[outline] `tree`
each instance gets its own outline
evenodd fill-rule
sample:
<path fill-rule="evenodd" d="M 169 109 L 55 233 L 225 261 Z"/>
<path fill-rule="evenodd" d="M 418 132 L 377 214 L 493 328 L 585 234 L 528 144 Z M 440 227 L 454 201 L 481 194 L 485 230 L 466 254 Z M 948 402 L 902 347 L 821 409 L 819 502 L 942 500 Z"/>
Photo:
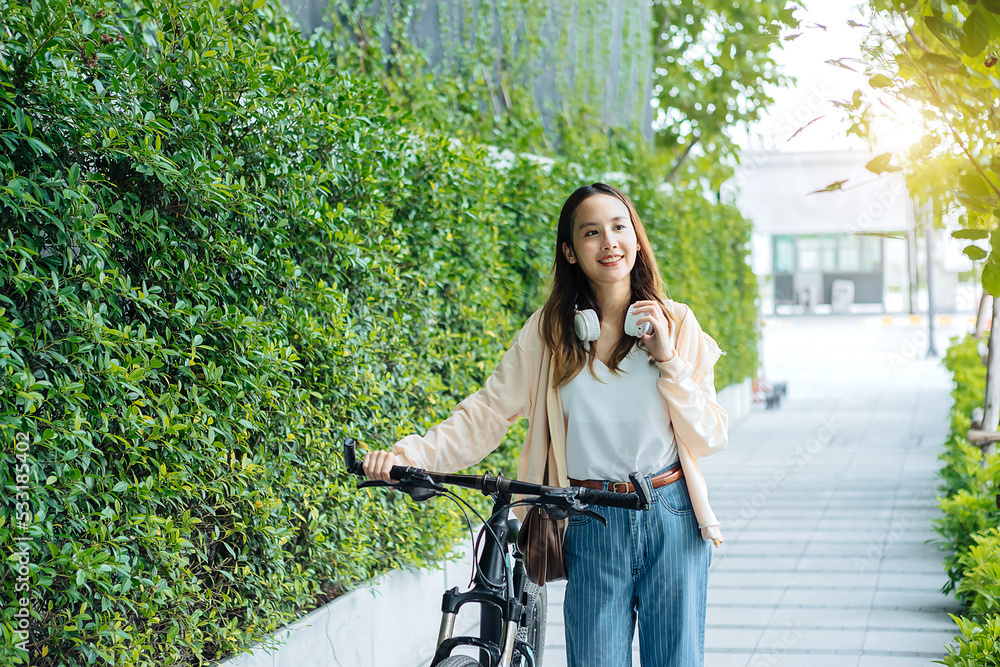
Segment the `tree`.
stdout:
<path fill-rule="evenodd" d="M 845 107 L 856 117 L 852 131 L 863 135 L 877 106 L 903 105 L 920 113 L 926 133 L 919 142 L 898 156 L 883 154 L 869 168 L 876 173 L 904 170 L 910 191 L 921 200 L 935 202 L 937 211 L 961 209 L 961 228 L 951 235 L 971 242 L 963 251 L 971 260 L 983 260 L 982 283 L 985 294 L 1000 296 L 1000 232 L 997 228 L 1000 206 L 1000 146 L 997 142 L 1000 129 L 1000 109 L 997 105 L 1000 75 L 996 70 L 1000 37 L 1000 3 L 996 0 L 972 0 L 968 2 L 872 0 L 868 42 L 865 50 L 870 59 L 868 67 L 869 83 L 877 92 L 866 99 L 859 91 Z M 1000 354 L 996 326 L 991 332 L 986 407 L 982 430 L 995 433 L 1000 419 Z M 994 301 L 994 322 L 1000 321 L 1000 302 Z M 983 445 L 984 453 L 995 449 L 992 440 Z M 988 251 L 975 242 L 989 239 Z"/>
<path fill-rule="evenodd" d="M 654 97 L 661 127 L 656 134 L 656 146 L 670 156 L 667 180 L 672 180 L 691 156 L 702 156 L 697 168 L 704 172 L 706 166 L 731 153 L 733 146 L 727 131 L 737 125 L 753 121 L 772 100 L 767 91 L 769 87 L 787 82 L 778 70 L 773 55 L 785 29 L 797 27 L 798 23 L 793 14 L 796 4 L 778 0 L 745 3 L 717 0 L 702 2 L 654 0 L 653 6 Z"/>

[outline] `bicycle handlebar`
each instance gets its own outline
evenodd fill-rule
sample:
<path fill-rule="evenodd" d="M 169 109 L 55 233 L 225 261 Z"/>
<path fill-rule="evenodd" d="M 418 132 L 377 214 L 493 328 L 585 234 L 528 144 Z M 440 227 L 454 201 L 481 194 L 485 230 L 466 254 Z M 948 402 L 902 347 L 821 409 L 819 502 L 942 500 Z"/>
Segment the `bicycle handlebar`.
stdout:
<path fill-rule="evenodd" d="M 579 504 L 589 504 L 639 510 L 648 510 L 652 501 L 652 488 L 648 477 L 640 477 L 637 472 L 630 475 L 636 493 L 622 493 L 578 487 L 556 487 L 506 479 L 501 476 L 442 473 L 429 472 L 419 468 L 403 466 L 393 466 L 389 477 L 399 483 L 395 485 L 384 482 L 365 482 L 364 486 L 393 486 L 410 493 L 421 490 L 413 499 L 424 500 L 443 490 L 443 485 L 451 485 L 478 490 L 488 495 L 499 493 L 510 495 L 536 496 L 527 503 L 553 507 L 586 509 Z M 357 457 L 357 441 L 348 438 L 344 445 L 344 458 L 349 472 L 360 477 L 366 477 L 361 461 Z"/>

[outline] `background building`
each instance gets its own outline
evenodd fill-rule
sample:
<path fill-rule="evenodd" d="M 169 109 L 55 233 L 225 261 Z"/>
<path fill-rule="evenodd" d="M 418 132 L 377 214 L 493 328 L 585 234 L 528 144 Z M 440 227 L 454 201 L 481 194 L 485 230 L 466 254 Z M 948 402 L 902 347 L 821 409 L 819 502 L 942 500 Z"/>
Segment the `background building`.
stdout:
<path fill-rule="evenodd" d="M 799 312 L 926 312 L 928 305 L 926 283 L 926 237 L 923 221 L 931 217 L 926 206 L 916 209 L 902 176 L 894 173 L 878 176 L 865 168 L 876 155 L 860 151 L 745 151 L 733 182 L 738 206 L 754 223 L 751 259 L 755 274 L 760 278 L 763 314 L 787 314 Z M 972 263 L 961 252 L 966 243 L 953 240 L 945 228 L 931 232 L 934 302 L 936 312 L 965 312 L 975 307 L 976 289 L 971 281 Z M 840 189 L 824 191 L 827 187 L 842 181 Z"/>

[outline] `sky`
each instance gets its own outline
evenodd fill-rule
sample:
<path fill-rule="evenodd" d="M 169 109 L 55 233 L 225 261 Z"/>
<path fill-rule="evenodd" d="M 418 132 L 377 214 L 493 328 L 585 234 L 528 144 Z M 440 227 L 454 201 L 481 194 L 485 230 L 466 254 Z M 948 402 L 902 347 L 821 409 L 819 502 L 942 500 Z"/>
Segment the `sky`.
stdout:
<path fill-rule="evenodd" d="M 834 106 L 833 100 L 849 100 L 857 89 L 870 96 L 872 92 L 863 62 L 854 62 L 857 73 L 825 62 L 832 59 L 847 58 L 862 60 L 861 43 L 868 33 L 867 28 L 852 28 L 847 21 L 868 22 L 861 10 L 868 4 L 852 0 L 802 0 L 806 11 L 795 12 L 800 21 L 800 37 L 783 43 L 785 47 L 775 53 L 781 71 L 796 79 L 796 84 L 771 90 L 775 101 L 763 118 L 751 125 L 748 133 L 737 137 L 737 144 L 748 150 L 809 151 L 854 149 L 868 150 L 867 142 L 845 134 L 849 126 L 844 111 Z M 879 152 L 902 148 L 919 139 L 920 133 L 917 123 L 890 117 L 886 112 L 886 118 L 878 123 L 880 138 L 874 150 Z M 904 117 L 916 116 L 903 112 Z"/>

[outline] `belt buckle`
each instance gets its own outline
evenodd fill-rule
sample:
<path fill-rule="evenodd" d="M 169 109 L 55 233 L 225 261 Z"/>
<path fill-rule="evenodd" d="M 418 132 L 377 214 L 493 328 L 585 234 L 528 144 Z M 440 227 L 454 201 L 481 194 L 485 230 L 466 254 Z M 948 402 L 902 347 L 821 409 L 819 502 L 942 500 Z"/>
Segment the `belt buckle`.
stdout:
<path fill-rule="evenodd" d="M 609 490 L 614 492 L 621 493 L 629 493 L 629 482 L 609 482 Z"/>

